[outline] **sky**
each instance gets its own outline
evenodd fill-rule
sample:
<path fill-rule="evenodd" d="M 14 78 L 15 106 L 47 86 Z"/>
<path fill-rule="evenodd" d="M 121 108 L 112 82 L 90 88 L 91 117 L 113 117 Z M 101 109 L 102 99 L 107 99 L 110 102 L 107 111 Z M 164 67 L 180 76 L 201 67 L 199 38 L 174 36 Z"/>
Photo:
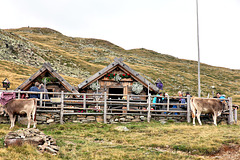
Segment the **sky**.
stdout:
<path fill-rule="evenodd" d="M 31 27 L 46 27 L 54 29 L 68 36 L 75 37 L 104 39 L 111 42 L 125 49 L 144 48 L 183 59 L 198 60 L 197 29 L 196 0 L 0 0 L 0 13 L 1 17 L 0 24 L 1 29 L 17 28 L 30 26 Z M 240 54 L 240 0 L 198 0 L 199 30 L 200 62 L 214 66 L 224 67 L 234 69 L 240 69 L 240 64 L 239 60 Z"/>

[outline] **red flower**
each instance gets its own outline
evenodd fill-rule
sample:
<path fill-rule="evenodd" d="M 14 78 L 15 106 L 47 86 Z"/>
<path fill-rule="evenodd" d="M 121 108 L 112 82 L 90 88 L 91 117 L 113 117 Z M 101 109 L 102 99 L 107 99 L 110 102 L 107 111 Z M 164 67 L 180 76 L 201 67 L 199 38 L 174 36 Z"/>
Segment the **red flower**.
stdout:
<path fill-rule="evenodd" d="M 129 72 L 127 75 L 130 76 Z"/>
<path fill-rule="evenodd" d="M 125 76 L 125 74 L 122 74 L 122 76 Z"/>
<path fill-rule="evenodd" d="M 115 76 L 115 74 L 112 75 Z"/>
<path fill-rule="evenodd" d="M 107 75 L 110 77 L 110 74 Z"/>

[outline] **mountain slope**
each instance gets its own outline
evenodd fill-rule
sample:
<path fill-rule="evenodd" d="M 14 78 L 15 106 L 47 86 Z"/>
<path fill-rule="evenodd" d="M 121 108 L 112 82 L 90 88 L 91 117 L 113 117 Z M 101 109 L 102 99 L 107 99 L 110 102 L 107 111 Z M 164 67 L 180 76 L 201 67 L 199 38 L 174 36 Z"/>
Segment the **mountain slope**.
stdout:
<path fill-rule="evenodd" d="M 176 58 L 172 56 L 159 53 L 149 50 L 143 48 L 139 49 L 126 50 L 105 40 L 84 38 L 75 38 L 66 36 L 57 31 L 47 28 L 22 28 L 18 29 L 14 29 L 0 30 L 0 69 L 4 71 L 0 73 L 0 78 L 13 74 L 17 74 L 20 78 L 9 80 L 16 84 L 14 87 L 20 84 L 38 69 L 46 61 L 50 62 L 54 68 L 66 78 L 71 84 L 76 85 L 103 68 L 107 65 L 112 62 L 115 57 L 123 57 L 125 63 L 154 83 L 157 78 L 160 78 L 164 84 L 164 91 L 170 92 L 170 95 L 176 95 L 178 90 L 186 91 L 190 91 L 193 95 L 197 95 L 197 62 L 193 61 Z M 239 95 L 240 75 L 240 71 L 206 65 L 207 64 L 201 64 L 201 80 L 202 96 L 207 96 L 208 93 L 212 93 L 211 86 L 215 86 L 216 90 L 228 96 Z M 13 65 L 18 67 L 10 71 L 3 67 Z M 12 77 L 17 77 L 16 75 Z"/>

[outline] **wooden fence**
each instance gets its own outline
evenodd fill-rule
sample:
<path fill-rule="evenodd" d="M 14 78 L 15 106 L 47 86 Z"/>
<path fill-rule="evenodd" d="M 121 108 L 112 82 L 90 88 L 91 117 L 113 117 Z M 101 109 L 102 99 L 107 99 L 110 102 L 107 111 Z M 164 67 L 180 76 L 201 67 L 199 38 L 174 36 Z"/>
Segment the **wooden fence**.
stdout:
<path fill-rule="evenodd" d="M 149 123 L 152 117 L 169 117 L 186 117 L 186 121 L 190 124 L 191 120 L 190 96 L 186 97 L 180 97 L 170 96 L 166 97 L 164 103 L 152 103 L 152 99 L 158 96 L 149 94 L 150 95 L 133 95 L 113 94 L 101 93 L 97 94 L 93 93 L 92 94 L 84 93 L 78 93 L 56 92 L 41 92 L 19 91 L 6 91 L 9 92 L 15 92 L 18 99 L 20 100 L 21 94 L 40 94 L 40 99 L 39 97 L 38 102 L 37 113 L 58 113 L 60 116 L 60 123 L 63 124 L 64 122 L 63 117 L 70 115 L 102 115 L 104 123 L 107 123 L 107 115 L 142 115 L 147 116 L 147 120 Z M 229 107 L 229 112 L 223 113 L 228 116 L 228 124 L 237 123 L 237 109 L 232 109 L 232 97 L 224 100 L 228 101 Z M 186 98 L 186 103 L 180 103 L 177 101 L 181 98 Z M 107 98 L 111 96 L 122 97 L 124 99 L 113 99 Z M 44 94 L 48 94 L 51 98 L 49 99 L 44 99 Z M 146 100 L 136 100 L 136 98 L 144 99 Z M 86 111 L 84 112 L 78 112 L 80 111 Z"/>

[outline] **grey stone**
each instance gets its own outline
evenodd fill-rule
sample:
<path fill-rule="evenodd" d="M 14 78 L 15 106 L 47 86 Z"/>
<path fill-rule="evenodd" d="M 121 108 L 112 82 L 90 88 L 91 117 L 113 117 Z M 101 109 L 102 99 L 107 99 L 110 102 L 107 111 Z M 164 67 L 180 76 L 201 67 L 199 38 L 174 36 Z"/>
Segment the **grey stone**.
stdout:
<path fill-rule="evenodd" d="M 59 147 L 55 145 L 51 145 L 51 148 L 57 151 L 59 151 Z"/>
<path fill-rule="evenodd" d="M 46 121 L 47 119 L 47 117 L 43 116 L 36 116 L 36 120 L 39 121 Z"/>
<path fill-rule="evenodd" d="M 98 116 L 97 115 L 96 120 L 98 123 L 103 123 L 104 121 L 102 116 Z"/>
<path fill-rule="evenodd" d="M 87 120 L 94 120 L 95 122 L 95 116 L 87 116 Z"/>
<path fill-rule="evenodd" d="M 129 129 L 125 126 L 119 126 L 113 129 L 116 129 L 114 130 L 123 131 L 129 131 Z"/>
<path fill-rule="evenodd" d="M 146 117 L 142 116 L 140 116 L 140 118 L 142 121 L 146 121 L 148 119 Z"/>
<path fill-rule="evenodd" d="M 80 123 L 82 121 L 78 120 L 74 120 L 71 122 L 76 123 Z"/>
<path fill-rule="evenodd" d="M 84 123 L 89 123 L 89 121 L 85 119 L 80 122 Z"/>
<path fill-rule="evenodd" d="M 138 117 L 137 119 L 133 119 L 132 122 L 140 122 L 141 121 Z"/>
<path fill-rule="evenodd" d="M 134 117 L 132 116 L 126 116 L 127 119 L 134 119 Z"/>
<path fill-rule="evenodd" d="M 4 140 L 4 144 L 6 147 L 11 146 L 16 146 L 16 145 L 20 146 L 24 144 L 25 143 L 32 144 L 33 146 L 37 146 L 38 149 L 42 152 L 46 151 L 45 150 L 53 154 L 56 154 L 58 150 L 59 152 L 59 148 L 60 147 L 56 146 L 56 140 L 54 139 L 50 136 L 45 135 L 44 133 L 39 131 L 38 129 L 34 129 L 30 128 L 31 129 L 23 129 L 15 131 L 9 132 L 6 136 Z"/>
<path fill-rule="evenodd" d="M 53 123 L 54 121 L 54 119 L 49 119 L 48 118 L 47 123 Z"/>
<path fill-rule="evenodd" d="M 161 124 L 166 124 L 167 123 L 165 119 L 160 119 L 159 122 L 160 120 Z"/>
<path fill-rule="evenodd" d="M 111 115 L 107 115 L 106 117 L 107 119 L 111 119 L 113 117 Z"/>
<path fill-rule="evenodd" d="M 54 117 L 52 118 L 60 118 L 60 115 L 56 114 L 52 116 Z"/>
<path fill-rule="evenodd" d="M 121 122 L 125 122 L 126 120 L 126 118 L 120 118 L 119 121 Z"/>
<path fill-rule="evenodd" d="M 47 149 L 45 150 L 51 153 L 56 153 L 58 152 L 50 147 L 46 147 L 45 149 Z"/>

